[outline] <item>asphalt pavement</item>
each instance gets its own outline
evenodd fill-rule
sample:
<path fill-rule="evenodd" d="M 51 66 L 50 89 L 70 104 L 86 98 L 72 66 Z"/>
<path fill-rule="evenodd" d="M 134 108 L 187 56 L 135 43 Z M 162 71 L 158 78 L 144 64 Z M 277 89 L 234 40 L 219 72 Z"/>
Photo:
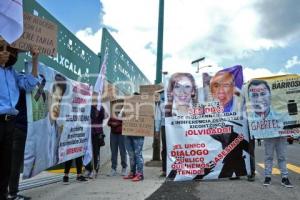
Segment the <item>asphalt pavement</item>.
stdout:
<path fill-rule="evenodd" d="M 27 190 L 20 192 L 24 195 L 32 197 L 33 200 L 37 199 L 50 200 L 62 199 L 66 200 L 87 199 L 122 200 L 140 200 L 144 199 L 151 200 L 175 200 L 193 200 L 197 199 L 206 200 L 238 200 L 242 199 L 257 200 L 265 200 L 269 199 L 276 200 L 285 199 L 296 200 L 300 200 L 300 171 L 296 171 L 300 169 L 300 144 L 297 143 L 292 145 L 288 145 L 288 159 L 289 177 L 295 188 L 286 188 L 280 185 L 281 178 L 278 172 L 276 158 L 274 166 L 275 167 L 271 185 L 267 187 L 263 186 L 263 153 L 264 149 L 263 145 L 256 147 L 256 180 L 253 182 L 248 182 L 246 177 L 243 177 L 239 180 L 232 180 L 226 179 L 207 181 L 195 181 L 179 182 L 165 181 L 165 178 L 159 178 L 161 167 L 151 167 L 145 166 L 144 170 L 145 176 L 145 180 L 138 182 L 132 182 L 128 180 L 123 180 L 120 174 L 116 176 L 112 177 L 107 176 L 110 170 L 110 162 L 105 163 L 101 168 L 100 174 L 96 179 L 92 179 L 84 183 L 76 182 L 74 177 L 68 185 L 65 185 L 61 182 L 63 174 L 52 174 L 48 172 L 44 172 L 41 176 L 49 177 L 54 176 L 59 177 L 57 182 L 47 185 Z M 148 148 L 143 151 L 145 162 L 151 161 L 152 156 L 152 148 Z M 119 174 L 121 169 L 119 168 Z"/>

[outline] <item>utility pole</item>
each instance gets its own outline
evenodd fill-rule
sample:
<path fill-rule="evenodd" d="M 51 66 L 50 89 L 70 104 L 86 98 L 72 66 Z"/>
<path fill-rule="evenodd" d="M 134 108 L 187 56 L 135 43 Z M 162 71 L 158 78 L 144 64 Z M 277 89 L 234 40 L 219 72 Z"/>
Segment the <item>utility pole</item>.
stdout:
<path fill-rule="evenodd" d="M 158 84 L 162 82 L 162 72 L 163 52 L 163 36 L 164 16 L 164 0 L 159 0 L 159 8 L 158 27 L 158 31 L 157 48 L 157 52 L 156 71 L 156 77 L 155 84 Z M 160 138 L 158 138 L 154 137 L 153 142 L 153 155 L 152 160 L 155 161 L 160 161 Z"/>

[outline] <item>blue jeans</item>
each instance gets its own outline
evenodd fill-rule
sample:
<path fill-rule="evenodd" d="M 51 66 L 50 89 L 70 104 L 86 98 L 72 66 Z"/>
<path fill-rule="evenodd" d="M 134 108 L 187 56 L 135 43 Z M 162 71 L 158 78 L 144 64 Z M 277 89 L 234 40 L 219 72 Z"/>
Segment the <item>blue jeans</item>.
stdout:
<path fill-rule="evenodd" d="M 139 173 L 143 174 L 143 169 L 144 161 L 142 153 L 144 141 L 144 137 L 140 136 L 126 136 L 125 139 L 126 148 L 129 155 L 130 165 L 130 169 L 131 173 L 136 174 L 134 173 Z"/>
<path fill-rule="evenodd" d="M 120 134 L 116 134 L 112 133 L 110 135 L 110 139 L 111 157 L 111 161 L 112 165 L 111 168 L 115 170 L 117 169 L 118 152 L 118 148 L 119 149 L 121 157 L 121 162 L 122 168 L 127 168 L 127 156 L 125 146 L 124 136 Z"/>
<path fill-rule="evenodd" d="M 274 149 L 276 152 L 278 162 L 278 166 L 281 172 L 281 176 L 283 177 L 287 177 L 288 175 L 288 171 L 286 165 L 286 138 L 284 137 L 281 137 L 277 138 L 270 138 L 264 139 L 265 151 L 265 173 L 264 171 L 265 177 L 271 177 L 273 164 L 273 161 Z"/>

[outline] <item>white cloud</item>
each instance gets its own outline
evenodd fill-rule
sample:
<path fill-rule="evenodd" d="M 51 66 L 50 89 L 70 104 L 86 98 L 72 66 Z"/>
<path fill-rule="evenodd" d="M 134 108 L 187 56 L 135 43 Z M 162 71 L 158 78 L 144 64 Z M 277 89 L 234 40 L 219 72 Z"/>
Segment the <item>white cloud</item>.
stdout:
<path fill-rule="evenodd" d="M 173 72 L 187 70 L 194 70 L 191 65 L 191 61 L 204 56 L 208 57 L 220 64 L 226 59 L 242 58 L 248 56 L 250 52 L 277 47 L 284 47 L 288 42 L 279 39 L 273 40 L 259 36 L 258 32 L 260 21 L 259 13 L 255 8 L 255 3 L 261 0 L 246 0 L 242 1 L 238 0 L 217 1 L 205 0 L 191 0 L 187 1 L 179 0 L 165 0 L 164 29 L 164 54 L 170 55 L 163 61 L 164 71 L 168 71 Z M 113 36 L 135 63 L 150 80 L 154 81 L 156 69 L 156 55 L 153 53 L 157 43 L 158 7 L 159 1 L 137 0 L 129 0 L 125 1 L 113 0 L 101 0 L 104 9 L 103 24 L 114 28 L 119 31 L 111 33 Z M 100 48 L 101 30 L 94 33 L 89 29 L 78 31 L 76 35 L 93 50 L 98 53 Z M 267 75 L 272 73 L 267 69 L 261 71 Z M 147 44 L 151 44 L 151 48 L 148 47 Z"/>
<path fill-rule="evenodd" d="M 244 82 L 245 82 L 253 78 L 258 78 L 263 77 L 274 76 L 287 74 L 285 72 L 281 71 L 280 71 L 276 73 L 271 72 L 269 69 L 265 68 L 261 67 L 263 68 L 257 68 L 255 69 L 247 67 L 245 68 L 243 68 Z"/>
<path fill-rule="evenodd" d="M 76 33 L 75 35 L 96 54 L 98 54 L 100 52 L 101 42 L 102 35 L 102 31 L 101 29 L 96 32 L 92 32 L 92 30 L 91 28 L 87 28 L 82 30 L 81 30 Z"/>
<path fill-rule="evenodd" d="M 294 67 L 296 65 L 300 65 L 300 61 L 298 57 L 299 56 L 294 56 L 286 62 L 285 68 L 288 69 Z"/>

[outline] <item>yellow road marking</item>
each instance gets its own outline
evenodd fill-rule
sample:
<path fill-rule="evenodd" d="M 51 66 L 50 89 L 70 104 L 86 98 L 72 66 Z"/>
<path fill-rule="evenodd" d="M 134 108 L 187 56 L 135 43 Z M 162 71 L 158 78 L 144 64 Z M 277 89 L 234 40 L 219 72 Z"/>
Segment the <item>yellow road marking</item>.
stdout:
<path fill-rule="evenodd" d="M 280 173 L 280 170 L 278 168 L 274 168 L 273 166 L 272 170 L 272 174 L 277 175 L 281 174 Z M 265 168 L 265 165 L 261 163 L 258 163 L 259 166 L 263 168 Z"/>
<path fill-rule="evenodd" d="M 290 164 L 287 164 L 287 168 L 292 171 L 297 173 L 300 174 L 300 167 Z"/>
<path fill-rule="evenodd" d="M 64 169 L 58 169 L 54 170 L 47 170 L 48 172 L 55 173 L 64 173 Z M 70 173 L 77 173 L 76 168 L 71 168 L 70 171 Z"/>

